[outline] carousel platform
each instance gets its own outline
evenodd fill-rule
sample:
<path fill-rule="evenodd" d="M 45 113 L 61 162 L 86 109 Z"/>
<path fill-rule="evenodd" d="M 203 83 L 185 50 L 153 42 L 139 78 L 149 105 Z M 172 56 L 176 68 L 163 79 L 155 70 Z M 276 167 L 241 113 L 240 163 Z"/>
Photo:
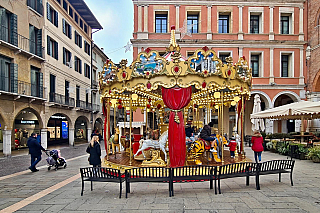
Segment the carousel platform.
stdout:
<path fill-rule="evenodd" d="M 109 160 L 107 160 L 107 156 L 103 157 L 102 167 L 112 168 L 116 169 L 120 169 L 123 172 L 127 169 L 135 168 L 140 167 L 147 167 L 142 165 L 143 160 L 138 160 L 132 159 L 131 164 L 130 166 L 130 158 L 126 152 L 123 151 L 120 153 L 109 155 Z M 224 157 L 224 161 L 223 163 L 219 162 L 215 162 L 214 158 L 210 161 L 207 161 L 206 157 L 204 155 L 200 156 L 200 159 L 202 163 L 202 165 L 219 166 L 223 165 L 228 164 L 243 162 L 252 162 L 252 160 L 251 159 L 239 154 L 239 155 L 234 158 L 231 158 L 230 153 L 228 150 L 224 150 L 224 154 L 223 152 Z M 192 165 L 197 165 L 194 161 L 186 159 L 185 165 L 187 166 Z M 169 163 L 166 165 L 168 166 L 163 166 L 165 167 L 169 167 Z M 168 157 L 168 162 L 169 162 L 169 155 Z"/>

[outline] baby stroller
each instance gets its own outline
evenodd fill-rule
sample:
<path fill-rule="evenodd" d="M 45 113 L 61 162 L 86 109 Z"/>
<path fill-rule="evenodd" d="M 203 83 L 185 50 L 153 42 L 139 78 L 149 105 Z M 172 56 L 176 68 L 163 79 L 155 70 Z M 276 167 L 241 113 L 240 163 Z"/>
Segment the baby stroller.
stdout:
<path fill-rule="evenodd" d="M 54 150 L 49 151 L 49 155 L 47 151 L 45 153 L 47 154 L 48 158 L 46 160 L 48 164 L 48 170 L 52 169 L 51 168 L 51 167 L 55 167 L 55 170 L 57 170 L 59 166 L 60 167 L 66 168 L 67 164 L 64 158 L 60 156 L 60 150 L 52 149 Z"/>

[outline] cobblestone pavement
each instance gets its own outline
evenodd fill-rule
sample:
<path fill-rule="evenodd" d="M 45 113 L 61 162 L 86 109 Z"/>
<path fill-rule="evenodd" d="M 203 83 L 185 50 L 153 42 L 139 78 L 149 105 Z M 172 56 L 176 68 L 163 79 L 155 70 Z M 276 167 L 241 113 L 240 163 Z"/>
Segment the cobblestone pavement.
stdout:
<path fill-rule="evenodd" d="M 175 197 L 168 197 L 167 184 L 157 183 L 131 183 L 131 192 L 128 199 L 124 198 L 119 199 L 119 185 L 114 183 L 94 183 L 94 190 L 90 192 L 90 184 L 86 182 L 84 195 L 80 197 L 81 183 L 79 176 L 79 168 L 87 166 L 87 155 L 83 155 L 86 145 L 79 146 L 62 149 L 63 156 L 67 158 L 68 168 L 55 171 L 47 171 L 46 166 L 40 167 L 40 172 L 32 173 L 22 168 L 20 173 L 0 177 L 0 208 L 1 212 L 12 212 L 9 208 L 22 212 L 67 212 L 91 212 L 89 213 L 110 212 L 115 213 L 119 212 L 148 213 L 175 212 L 212 212 L 264 212 L 320 212 L 320 165 L 308 160 L 296 160 L 293 177 L 294 187 L 290 186 L 289 174 L 282 174 L 282 182 L 278 182 L 278 175 L 268 175 L 260 177 L 261 190 L 256 190 L 254 176 L 250 180 L 250 186 L 245 186 L 245 178 L 235 178 L 221 181 L 222 194 L 216 196 L 213 190 L 209 190 L 209 182 L 197 183 L 174 183 Z M 286 156 L 264 151 L 262 155 L 262 160 L 281 159 L 286 159 Z M 1 168 L 6 168 L 5 164 L 20 162 L 20 158 L 29 160 L 29 156 L 19 156 L 14 162 L 0 160 Z M 253 159 L 253 154 L 250 148 L 246 148 L 248 157 Z M 79 155 L 68 154 L 74 152 Z M 11 165 L 6 167 L 16 167 Z"/>

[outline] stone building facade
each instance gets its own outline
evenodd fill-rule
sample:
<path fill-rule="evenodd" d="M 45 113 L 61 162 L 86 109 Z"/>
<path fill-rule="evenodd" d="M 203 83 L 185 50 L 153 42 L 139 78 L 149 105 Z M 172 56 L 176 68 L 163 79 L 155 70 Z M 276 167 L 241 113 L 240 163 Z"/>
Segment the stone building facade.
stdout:
<path fill-rule="evenodd" d="M 253 95 L 259 94 L 262 101 L 262 110 L 306 99 L 307 68 L 306 64 L 307 32 L 307 16 L 306 1 L 300 0 L 275 1 L 277 0 L 241 2 L 232 0 L 222 1 L 178 1 L 170 0 L 165 2 L 150 0 L 133 0 L 134 8 L 134 30 L 132 42 L 133 46 L 133 58 L 136 58 L 139 52 L 147 48 L 158 50 L 160 53 L 164 53 L 170 38 L 170 27 L 175 24 L 177 42 L 180 46 L 182 55 L 188 57 L 192 55 L 196 49 L 206 46 L 215 51 L 220 59 L 224 62 L 227 56 L 232 56 L 235 63 L 240 57 L 245 56 L 253 70 L 253 79 L 252 96 L 246 104 L 245 116 L 246 124 L 246 134 L 252 134 L 250 118 L 253 106 Z M 300 121 L 272 121 L 266 120 L 266 133 L 300 131 Z M 230 119 L 224 126 L 231 133 L 234 125 L 235 113 L 229 112 Z M 216 111 L 211 118 L 216 119 Z"/>
<path fill-rule="evenodd" d="M 12 149 L 26 147 L 26 141 L 32 132 L 38 133 L 41 137 L 41 144 L 45 147 L 52 144 L 59 144 L 64 143 L 72 145 L 76 142 L 81 141 L 85 142 L 89 140 L 96 121 L 102 122 L 102 116 L 97 106 L 92 105 L 91 94 L 94 90 L 92 83 L 91 59 L 92 55 L 92 29 L 103 29 L 83 0 L 78 1 L 72 0 L 24 0 L 22 1 L 1 1 L 0 8 L 1 37 L 0 46 L 1 71 L 0 106 L 1 141 L 4 155 L 10 155 Z"/>

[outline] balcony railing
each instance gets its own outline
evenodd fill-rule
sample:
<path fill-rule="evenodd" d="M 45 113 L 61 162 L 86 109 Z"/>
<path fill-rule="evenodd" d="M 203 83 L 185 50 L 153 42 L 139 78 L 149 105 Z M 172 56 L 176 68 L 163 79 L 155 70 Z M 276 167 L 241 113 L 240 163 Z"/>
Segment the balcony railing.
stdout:
<path fill-rule="evenodd" d="M 76 107 L 78 107 L 78 108 L 87 110 L 92 111 L 92 104 L 81 100 L 76 100 Z"/>
<path fill-rule="evenodd" d="M 46 88 L 44 87 L 40 87 L 39 85 L 33 84 L 26 82 L 18 80 L 11 79 L 8 77 L 6 77 L 0 76 L 0 91 L 4 91 L 6 92 L 13 93 L 21 95 L 31 96 L 41 98 L 45 98 L 44 96 Z"/>
<path fill-rule="evenodd" d="M 92 110 L 96 112 L 100 112 L 100 105 L 94 104 L 92 106 Z"/>
<path fill-rule="evenodd" d="M 28 0 L 27 3 L 27 5 L 33 9 L 41 15 L 43 15 L 43 8 L 42 1 L 38 0 Z"/>
<path fill-rule="evenodd" d="M 53 92 L 49 93 L 49 102 L 53 102 L 58 104 L 65 105 L 72 107 L 74 107 L 75 101 L 74 103 L 74 98 L 70 98 L 70 97 L 55 93 L 51 93 Z"/>
<path fill-rule="evenodd" d="M 40 57 L 43 57 L 44 47 L 39 45 L 42 45 L 36 42 L 25 37 L 17 33 L 12 32 L 6 26 L 2 25 L 0 25 L 0 40 L 2 40 L 11 44 L 26 51 L 36 55 Z"/>

